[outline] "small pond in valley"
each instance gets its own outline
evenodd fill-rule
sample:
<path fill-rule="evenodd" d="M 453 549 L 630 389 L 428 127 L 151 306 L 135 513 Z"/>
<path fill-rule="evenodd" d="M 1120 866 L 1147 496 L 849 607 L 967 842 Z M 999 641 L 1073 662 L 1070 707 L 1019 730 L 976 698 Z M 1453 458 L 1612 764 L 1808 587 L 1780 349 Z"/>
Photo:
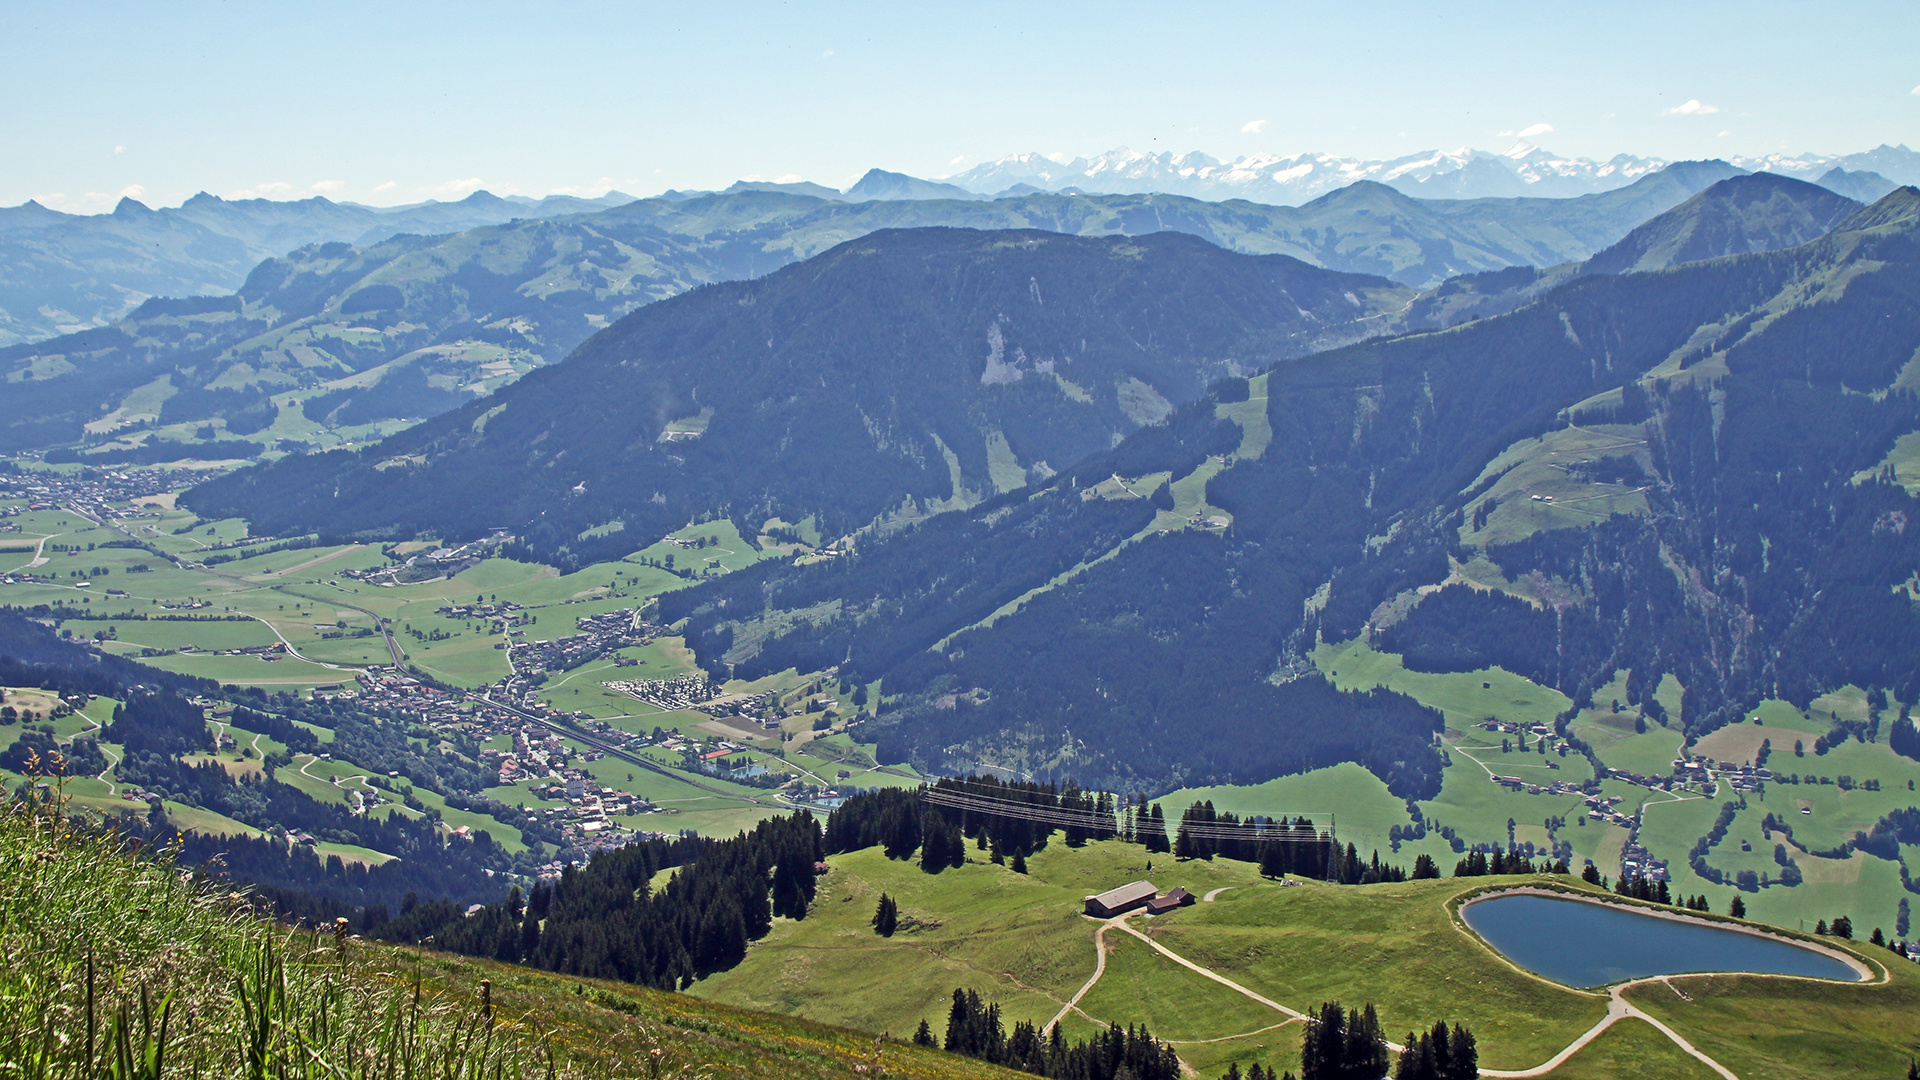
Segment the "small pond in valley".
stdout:
<path fill-rule="evenodd" d="M 1621 906 L 1524 894 L 1507 894 L 1467 903 L 1460 911 L 1465 923 L 1491 946 L 1514 963 L 1544 977 L 1573 987 L 1599 987 L 1637 978 L 1686 973 L 1737 971 L 1814 977 L 1853 982 L 1862 980 L 1861 972 L 1841 960 L 1786 940 L 1693 922 L 1664 918 Z"/>

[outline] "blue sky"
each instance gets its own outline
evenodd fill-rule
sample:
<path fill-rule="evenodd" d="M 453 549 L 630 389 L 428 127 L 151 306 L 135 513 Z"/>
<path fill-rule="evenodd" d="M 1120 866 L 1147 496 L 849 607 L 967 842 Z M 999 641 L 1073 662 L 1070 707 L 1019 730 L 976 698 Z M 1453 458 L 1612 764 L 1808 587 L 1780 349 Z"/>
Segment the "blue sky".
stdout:
<path fill-rule="evenodd" d="M 937 177 L 1011 152 L 1096 153 L 1116 146 L 1233 155 L 1311 151 L 1372 158 L 1463 146 L 1503 150 L 1518 131 L 1550 125 L 1531 140 L 1560 153 L 1599 158 L 1622 152 L 1673 158 L 1865 150 L 1883 142 L 1920 144 L 1920 3 L 1807 3 L 1031 4 L 386 4 L 50 4 L 9 0 L 1 49 L 0 206 L 35 198 L 63 210 L 105 210 L 123 191 L 165 206 L 203 189 L 221 195 L 326 196 L 382 204 L 461 196 L 479 186 L 505 195 L 719 187 L 741 177 L 802 177 L 841 188 L 872 166 Z"/>

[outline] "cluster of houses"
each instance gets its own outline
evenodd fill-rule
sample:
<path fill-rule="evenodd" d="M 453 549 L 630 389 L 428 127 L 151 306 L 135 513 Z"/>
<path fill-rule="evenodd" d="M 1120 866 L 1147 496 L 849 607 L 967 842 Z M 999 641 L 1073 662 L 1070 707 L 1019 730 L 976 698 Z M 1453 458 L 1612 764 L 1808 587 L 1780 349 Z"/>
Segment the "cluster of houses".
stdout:
<path fill-rule="evenodd" d="M 1609 796 L 1591 795 L 1584 801 L 1588 807 L 1588 818 L 1632 829 L 1636 824 L 1635 819 L 1621 813 L 1617 807 L 1624 799 L 1620 796 Z"/>
<path fill-rule="evenodd" d="M 1152 882 L 1143 880 L 1123 885 L 1100 894 L 1086 897 L 1084 914 L 1098 918 L 1110 918 L 1141 909 L 1152 916 L 1193 904 L 1196 898 L 1183 887 L 1175 887 L 1162 895 Z"/>
<path fill-rule="evenodd" d="M 1724 764 L 1710 758 L 1676 759 L 1673 764 L 1675 780 L 1698 783 L 1704 786 L 1723 779 L 1733 790 L 1747 792 L 1762 790 L 1762 785 L 1775 779 L 1773 772 L 1765 767 L 1757 767 L 1750 763 L 1738 765 Z"/>
<path fill-rule="evenodd" d="M 1584 788 L 1558 779 L 1546 785 L 1537 784 L 1516 776 L 1493 774 L 1489 777 L 1493 782 L 1514 791 L 1523 791 L 1529 794 L 1549 794 L 1553 795 L 1572 794 L 1584 794 Z"/>
<path fill-rule="evenodd" d="M 287 645 L 277 641 L 271 644 L 251 646 L 222 650 L 202 650 L 189 643 L 180 645 L 177 651 L 182 654 L 241 656 L 252 655 L 264 661 L 273 661 L 281 659 L 288 655 Z"/>
<path fill-rule="evenodd" d="M 646 703 L 668 711 L 699 709 L 720 695 L 719 688 L 711 684 L 704 673 L 696 673 L 669 678 L 646 680 L 616 680 L 602 683 L 607 689 L 626 694 Z"/>
<path fill-rule="evenodd" d="M 578 633 L 554 639 L 511 641 L 509 647 L 513 669 L 523 675 L 543 671 L 566 671 L 624 648 L 651 644 L 666 629 L 643 621 L 635 608 L 584 616 L 576 620 Z M 481 611 L 482 607 L 519 609 L 519 605 L 475 605 L 459 608 L 442 608 L 439 613 L 452 617 L 487 617 L 495 620 L 495 630 L 512 638 L 523 638 L 525 632 L 503 612 Z M 615 666 L 637 666 L 645 661 L 615 656 Z M 465 608 L 475 609 L 476 615 L 463 614 Z"/>
<path fill-rule="evenodd" d="M 1565 756 L 1572 748 L 1570 743 L 1556 734 L 1553 728 L 1545 724 L 1523 724 L 1501 721 L 1490 718 L 1475 725 L 1481 729 L 1495 733 L 1519 736 L 1524 747 L 1526 737 L 1530 735 L 1542 740 L 1552 740 L 1546 744 L 1556 755 Z M 1549 762 L 1549 767 L 1558 767 L 1553 763 Z"/>
<path fill-rule="evenodd" d="M 88 469 L 75 473 L 32 472 L 0 473 L 0 498 L 26 500 L 25 508 L 7 508 L 0 513 L 10 517 L 19 512 L 70 508 L 99 520 L 126 520 L 157 516 L 153 511 L 130 505 L 138 500 L 160 496 L 207 479 L 204 473 L 167 469 L 131 471 Z"/>
<path fill-rule="evenodd" d="M 564 742 L 543 727 L 529 724 L 512 731 L 512 748 L 511 752 L 490 748 L 480 750 L 481 762 L 497 769 L 500 784 L 507 785 L 531 778 L 541 778 L 556 775 L 556 771 L 565 765 L 572 753 Z"/>
<path fill-rule="evenodd" d="M 1654 858 L 1638 841 L 1630 841 L 1623 850 L 1621 861 L 1621 876 L 1631 878 L 1637 878 L 1654 882 L 1669 881 L 1670 877 L 1667 860 Z"/>

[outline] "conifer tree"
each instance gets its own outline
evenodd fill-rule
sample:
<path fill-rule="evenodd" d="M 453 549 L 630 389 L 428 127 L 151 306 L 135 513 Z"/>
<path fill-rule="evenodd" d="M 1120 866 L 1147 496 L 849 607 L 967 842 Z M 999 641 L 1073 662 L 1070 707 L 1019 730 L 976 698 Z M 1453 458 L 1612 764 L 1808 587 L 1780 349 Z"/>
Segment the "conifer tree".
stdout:
<path fill-rule="evenodd" d="M 1471 1032 L 1463 1025 L 1456 1024 L 1452 1030 L 1445 1062 L 1442 1066 L 1441 1080 L 1477 1080 L 1479 1074 L 1476 1042 Z"/>
<path fill-rule="evenodd" d="M 898 922 L 897 903 L 888 895 L 883 893 L 878 903 L 876 912 L 872 920 L 872 925 L 876 933 L 884 937 L 891 937 L 897 928 Z"/>
<path fill-rule="evenodd" d="M 1345 1080 L 1346 1025 L 1345 1011 L 1338 1002 L 1324 1002 L 1316 1014 L 1307 1021 L 1302 1037 L 1301 1059 L 1302 1065 L 1301 1080 Z"/>
<path fill-rule="evenodd" d="M 1394 1080 L 1439 1080 L 1434 1055 L 1434 1048 L 1430 1035 L 1409 1033 L 1393 1074 Z"/>
<path fill-rule="evenodd" d="M 1745 918 L 1746 913 L 1746 909 L 1743 898 L 1737 895 L 1732 900 L 1729 906 L 1728 914 L 1735 918 Z"/>
<path fill-rule="evenodd" d="M 1141 842 L 1148 853 L 1166 853 L 1172 851 L 1167 832 L 1162 807 L 1156 802 L 1150 808 L 1140 827 Z"/>
<path fill-rule="evenodd" d="M 1380 1027 L 1375 1007 L 1370 1003 L 1349 1018 L 1344 1050 L 1345 1062 L 1345 1077 L 1383 1077 L 1387 1074 L 1389 1062 L 1387 1045 Z"/>

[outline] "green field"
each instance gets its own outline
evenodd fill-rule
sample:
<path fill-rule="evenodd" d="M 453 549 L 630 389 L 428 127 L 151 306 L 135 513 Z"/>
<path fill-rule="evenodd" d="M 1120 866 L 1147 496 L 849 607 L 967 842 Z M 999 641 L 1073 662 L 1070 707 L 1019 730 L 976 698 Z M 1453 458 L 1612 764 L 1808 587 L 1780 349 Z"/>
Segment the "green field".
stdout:
<path fill-rule="evenodd" d="M 1682 1050 L 1651 1025 L 1635 1018 L 1614 1025 L 1549 1075 L 1558 1080 L 1617 1080 L 1622 1077 L 1647 1077 L 1662 1080 L 1715 1080 L 1717 1073 Z"/>
<path fill-rule="evenodd" d="M 1445 879 L 1373 886 L 1293 885 L 1260 880 L 1247 863 L 1153 860 L 1132 845 L 1100 841 L 1075 851 L 1056 841 L 1032 859 L 1024 878 L 970 850 L 967 866 L 928 876 L 913 861 L 889 861 L 876 848 L 834 856 L 806 920 L 780 920 L 740 966 L 698 982 L 689 992 L 713 1000 L 900 1035 L 927 1018 L 938 1035 L 953 988 L 968 988 L 999 1004 L 1006 1021 L 1050 1021 L 1094 974 L 1098 923 L 1079 914 L 1084 895 L 1139 878 L 1219 896 L 1156 918 L 1136 915 L 1128 923 L 1174 954 L 1289 1009 L 1307 1012 L 1326 999 L 1377 1006 L 1389 1039 L 1444 1019 L 1471 1027 L 1487 1069 L 1531 1069 L 1567 1047 L 1607 1014 L 1606 994 L 1562 987 L 1514 968 L 1459 923 L 1448 902 L 1468 890 L 1529 879 Z M 1631 991 L 1632 1000 L 1745 1076 L 1896 1075 L 1917 1034 L 1906 1023 L 1920 986 L 1920 971 L 1882 952 L 1892 984 L 1862 986 L 1773 978 L 1675 977 L 1687 998 L 1656 982 Z M 1118 928 L 1108 930 L 1105 970 L 1061 1022 L 1074 1038 L 1106 1023 L 1144 1023 L 1205 1077 L 1234 1063 L 1297 1070 L 1300 1027 L 1285 1014 L 1186 968 Z M 1557 1077 L 1616 1076 L 1631 1068 L 1653 1076 L 1693 1076 L 1698 1063 L 1648 1024 L 1631 1020 L 1618 1024 L 1550 1074 Z M 890 939 L 876 935 L 868 922 L 883 891 L 897 901 L 903 925 Z M 1778 1032 L 1755 1040 L 1748 1030 L 1779 1016 Z"/>
<path fill-rule="evenodd" d="M 1146 858 L 1139 847 L 1105 842 L 1075 852 L 1056 842 L 1030 859 L 1026 877 L 985 862 L 985 853 L 971 852 L 969 865 L 934 876 L 923 873 L 916 862 L 888 861 L 877 848 L 833 857 L 809 918 L 799 923 L 781 920 L 768 938 L 753 946 L 744 965 L 699 982 L 691 992 L 725 1002 L 819 1019 L 837 1015 L 853 1026 L 905 1036 L 925 1017 L 939 1029 L 953 988 L 963 986 L 999 1003 L 1009 1025 L 1018 1020 L 1046 1023 L 1093 971 L 1092 925 L 1078 915 L 1081 897 L 1147 875 Z M 1196 889 L 1248 884 L 1256 878 L 1250 866 L 1225 862 L 1188 864 L 1178 870 L 1163 856 L 1155 861 L 1155 879 Z M 897 899 L 902 916 L 927 924 L 880 939 L 868 925 L 882 891 Z M 1079 1038 L 1093 1030 L 1087 1020 L 1074 1019 L 1064 1028 Z M 884 967 L 889 978 L 876 983 L 869 974 Z"/>

